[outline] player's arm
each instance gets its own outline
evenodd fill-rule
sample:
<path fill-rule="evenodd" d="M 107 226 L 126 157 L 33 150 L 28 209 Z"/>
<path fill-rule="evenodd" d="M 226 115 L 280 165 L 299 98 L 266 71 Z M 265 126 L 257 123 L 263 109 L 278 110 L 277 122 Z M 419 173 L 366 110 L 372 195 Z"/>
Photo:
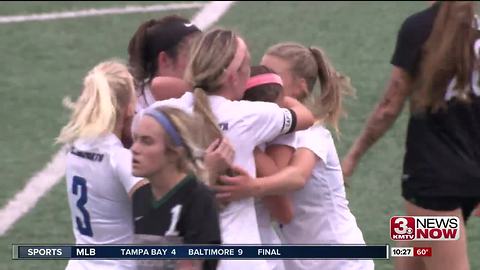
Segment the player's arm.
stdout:
<path fill-rule="evenodd" d="M 296 131 L 300 130 L 304 130 L 308 128 L 314 124 L 315 120 L 314 116 L 310 110 L 304 105 L 300 102 L 294 98 L 286 96 L 283 101 L 283 105 L 287 108 L 288 108 L 294 112 L 296 116 L 296 124 L 294 130 Z"/>
<path fill-rule="evenodd" d="M 157 100 L 164 100 L 172 98 L 178 98 L 182 96 L 186 91 L 191 90 L 191 86 L 188 83 L 181 79 L 173 77 L 167 77 L 161 76 L 163 77 L 155 77 L 151 84 L 151 90 L 153 97 Z"/>
<path fill-rule="evenodd" d="M 296 150 L 291 162 L 286 168 L 274 175 L 265 177 L 258 179 L 263 182 L 257 183 L 253 183 L 252 191 L 255 196 L 263 196 L 282 193 L 287 189 L 293 188 L 292 191 L 303 187 L 311 176 L 313 169 L 318 158 L 313 152 L 305 148 L 300 148 Z M 289 177 L 293 177 L 297 180 L 294 181 L 295 185 L 284 185 L 288 178 Z"/>
<path fill-rule="evenodd" d="M 254 152 L 256 167 L 258 176 L 266 176 L 271 175 L 278 171 L 278 169 L 286 166 L 289 162 L 289 158 L 293 152 L 293 148 L 286 146 L 276 145 L 270 147 L 273 154 L 270 156 L 256 148 Z M 293 206 L 287 195 L 283 194 L 284 195 L 273 195 L 262 198 L 262 201 L 265 205 L 274 219 L 283 224 L 289 223 L 293 217 Z M 277 155 L 277 162 L 284 161 L 283 164 L 275 163 L 275 158 Z"/>
<path fill-rule="evenodd" d="M 373 112 L 368 119 L 366 124 L 361 134 L 355 141 L 342 163 L 342 169 L 345 176 L 351 176 L 358 162 L 363 155 L 378 139 L 382 137 L 395 121 L 401 112 L 408 97 L 410 96 L 412 87 L 412 81 L 411 77 L 404 69 L 394 66 L 391 75 L 386 91 L 379 103 L 376 106 Z"/>
<path fill-rule="evenodd" d="M 218 179 L 221 174 L 225 173 L 232 163 L 235 155 L 235 152 L 232 145 L 229 142 L 227 138 L 224 137 L 220 139 L 217 139 L 209 145 L 209 146 L 205 151 L 204 162 L 205 166 L 209 173 L 209 183 L 215 183 Z"/>
<path fill-rule="evenodd" d="M 244 129 L 249 131 L 244 134 L 248 134 L 248 138 L 244 138 L 250 141 L 257 145 L 273 141 L 277 137 L 284 134 L 291 133 L 297 130 L 301 130 L 309 128 L 314 122 L 313 114 L 301 103 L 291 98 L 286 98 L 285 103 L 288 108 L 280 108 L 277 104 L 265 102 L 248 102 L 244 101 L 242 104 L 246 107 L 242 108 L 247 112 L 242 123 L 245 125 Z"/>
<path fill-rule="evenodd" d="M 303 187 L 308 179 L 309 178 L 301 173 L 300 168 L 290 165 L 272 175 L 255 179 L 250 176 L 243 168 L 237 166 L 233 166 L 232 169 L 236 176 L 228 176 L 224 175 L 220 176 L 221 181 L 226 185 L 216 185 L 212 187 L 217 193 L 217 198 L 222 201 L 234 201 L 250 197 L 262 197 L 272 195 L 279 195 L 299 189 Z"/>

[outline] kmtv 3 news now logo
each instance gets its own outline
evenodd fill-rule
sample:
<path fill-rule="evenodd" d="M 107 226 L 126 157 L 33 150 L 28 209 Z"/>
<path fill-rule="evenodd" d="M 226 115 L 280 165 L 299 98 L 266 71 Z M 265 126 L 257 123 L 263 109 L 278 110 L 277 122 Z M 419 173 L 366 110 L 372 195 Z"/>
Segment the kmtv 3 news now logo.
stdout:
<path fill-rule="evenodd" d="M 411 240 L 421 241 L 442 240 L 458 240 L 460 237 L 460 221 L 458 217 L 454 216 L 393 216 L 390 220 L 390 231 L 391 239 L 396 241 Z"/>

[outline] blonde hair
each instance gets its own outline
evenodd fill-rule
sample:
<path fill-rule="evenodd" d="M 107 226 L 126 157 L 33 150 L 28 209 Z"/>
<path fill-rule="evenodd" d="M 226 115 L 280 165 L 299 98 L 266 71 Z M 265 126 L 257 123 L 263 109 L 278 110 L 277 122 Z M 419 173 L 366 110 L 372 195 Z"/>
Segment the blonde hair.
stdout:
<path fill-rule="evenodd" d="M 89 71 L 87 75 L 84 79 L 82 93 L 78 99 L 74 104 L 68 97 L 64 99 L 64 105 L 73 111 L 68 124 L 63 127 L 59 135 L 56 139 L 56 143 L 62 143 L 69 144 L 80 138 L 93 138 L 99 136 L 105 135 L 113 131 L 117 123 L 118 117 L 124 107 L 126 108 L 134 96 L 134 86 L 133 79 L 126 66 L 117 60 L 109 60 L 99 64 Z"/>
<path fill-rule="evenodd" d="M 332 126 L 337 134 L 340 133 L 338 125 L 339 119 L 346 114 L 343 108 L 342 100 L 344 95 L 354 95 L 354 90 L 350 83 L 350 79 L 336 70 L 322 49 L 315 47 L 306 47 L 297 43 L 280 43 L 271 47 L 267 50 L 266 55 L 274 56 L 286 61 L 290 64 L 292 74 L 298 78 L 303 78 L 306 82 L 309 94 L 299 99 L 307 104 L 318 119 Z M 320 94 L 314 94 L 313 90 L 318 77 L 320 85 Z"/>
<path fill-rule="evenodd" d="M 431 109 L 435 111 L 446 107 L 445 96 L 450 81 L 455 77 L 457 82 L 454 87 L 460 101 L 466 102 L 470 101 L 468 93 L 472 90 L 472 71 L 479 70 L 480 62 L 475 56 L 474 43 L 479 36 L 477 21 L 475 19 L 475 4 L 471 1 L 456 1 L 448 2 L 442 2 L 436 18 L 430 35 L 423 47 L 422 58 L 419 75 L 415 79 L 414 86 L 415 90 L 412 101 L 412 107 L 414 111 L 420 110 Z"/>
<path fill-rule="evenodd" d="M 192 116 L 181 110 L 173 107 L 162 106 L 154 109 L 164 114 L 172 124 L 180 137 L 182 142 L 182 146 L 176 146 L 176 145 L 168 133 L 165 142 L 167 155 L 178 155 L 178 158 L 176 166 L 179 171 L 186 172 L 191 171 L 202 181 L 208 185 L 213 184 L 216 179 L 210 179 L 208 172 L 205 168 L 203 163 L 203 159 L 205 152 L 205 147 L 202 146 L 202 138 L 197 134 L 201 134 L 203 126 L 199 122 L 196 116 Z"/>
<path fill-rule="evenodd" d="M 224 72 L 233 60 L 237 49 L 239 36 L 232 31 L 221 29 L 215 29 L 206 33 L 196 42 L 192 48 L 191 57 L 186 69 L 185 80 L 195 87 L 193 91 L 195 99 L 193 111 L 199 115 L 206 128 L 204 140 L 204 144 L 208 145 L 216 139 L 223 136 L 216 119 L 212 112 L 209 102 L 207 94 L 214 93 L 220 89 L 224 82 Z"/>

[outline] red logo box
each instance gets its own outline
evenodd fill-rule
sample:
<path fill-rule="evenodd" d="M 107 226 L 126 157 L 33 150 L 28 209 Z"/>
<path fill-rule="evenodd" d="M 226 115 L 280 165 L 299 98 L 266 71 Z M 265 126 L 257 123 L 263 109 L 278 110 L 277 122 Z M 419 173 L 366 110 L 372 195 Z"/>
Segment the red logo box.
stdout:
<path fill-rule="evenodd" d="M 415 238 L 415 234 L 416 230 L 415 225 L 415 218 L 410 216 L 393 216 L 390 220 L 390 235 L 392 240 L 397 241 L 405 241 L 414 240 Z"/>

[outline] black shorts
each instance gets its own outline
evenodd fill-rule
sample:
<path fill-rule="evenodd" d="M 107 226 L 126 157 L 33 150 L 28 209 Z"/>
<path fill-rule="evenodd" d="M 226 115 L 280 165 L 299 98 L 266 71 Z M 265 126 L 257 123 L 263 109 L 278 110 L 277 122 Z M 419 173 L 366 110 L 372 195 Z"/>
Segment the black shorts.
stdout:
<path fill-rule="evenodd" d="M 408 194 L 404 193 L 403 196 L 407 201 L 417 206 L 427 209 L 437 211 L 449 211 L 461 208 L 463 215 L 465 224 L 472 212 L 480 202 L 480 197 L 454 197 L 450 196 L 446 197 L 437 197 L 417 196 L 412 194 Z"/>

